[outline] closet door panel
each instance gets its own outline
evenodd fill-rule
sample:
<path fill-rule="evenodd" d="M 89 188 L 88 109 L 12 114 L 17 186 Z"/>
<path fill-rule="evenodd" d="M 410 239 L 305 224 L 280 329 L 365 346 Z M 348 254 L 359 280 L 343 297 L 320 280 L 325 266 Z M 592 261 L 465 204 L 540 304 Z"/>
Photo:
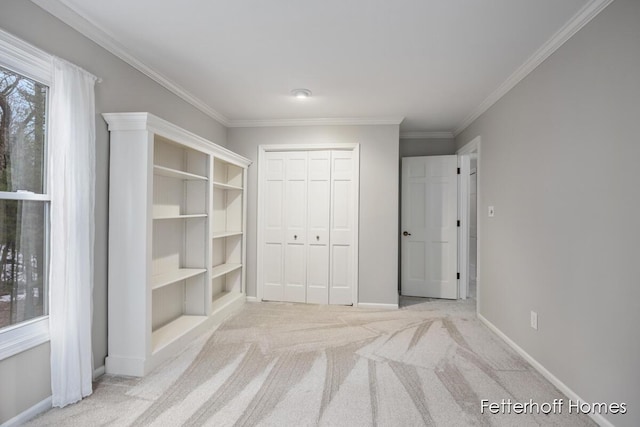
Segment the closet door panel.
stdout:
<path fill-rule="evenodd" d="M 286 162 L 285 153 L 272 152 L 266 154 L 265 193 L 264 206 L 265 210 L 263 264 L 263 299 L 280 301 L 284 300 L 284 276 L 285 228 L 284 224 L 285 180 L 285 166 Z"/>
<path fill-rule="evenodd" d="M 283 301 L 292 302 L 299 302 L 304 303 L 306 300 L 306 250 L 305 245 L 296 244 L 292 244 L 286 246 L 285 277 L 285 288 Z"/>
<path fill-rule="evenodd" d="M 356 199 L 354 192 L 354 168 L 353 153 L 349 151 L 332 151 L 331 156 L 331 193 L 330 216 L 330 264 L 329 304 L 337 304 L 348 305 L 353 303 L 354 273 L 353 269 L 354 261 L 354 216 Z"/>
<path fill-rule="evenodd" d="M 286 186 L 284 215 L 285 219 L 285 258 L 284 262 L 285 280 L 284 301 L 295 302 L 306 302 L 306 264 L 307 218 L 308 152 L 290 152 L 285 154 L 286 159 L 285 188 Z"/>
<path fill-rule="evenodd" d="M 286 157 L 286 181 L 285 212 L 286 238 L 287 244 L 302 244 L 306 241 L 307 191 L 307 152 L 291 152 L 289 153 L 284 153 Z"/>
<path fill-rule="evenodd" d="M 330 176 L 331 169 L 330 164 L 331 156 L 330 151 L 309 151 L 308 218 L 307 235 L 308 239 L 307 262 L 307 303 L 322 304 L 328 304 L 329 264 L 330 191 L 331 187 Z"/>

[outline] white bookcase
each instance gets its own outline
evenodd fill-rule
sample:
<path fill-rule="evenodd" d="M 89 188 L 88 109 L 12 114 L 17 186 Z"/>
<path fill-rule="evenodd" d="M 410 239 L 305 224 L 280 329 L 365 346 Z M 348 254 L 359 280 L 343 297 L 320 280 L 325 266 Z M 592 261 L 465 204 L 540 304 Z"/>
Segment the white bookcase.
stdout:
<path fill-rule="evenodd" d="M 136 376 L 143 376 L 163 361 L 180 351 L 193 337 L 219 322 L 245 300 L 245 265 L 246 171 L 250 161 L 224 148 L 173 125 L 148 113 L 112 113 L 103 115 L 109 126 L 110 138 L 109 272 L 107 373 Z"/>
<path fill-rule="evenodd" d="M 219 159 L 214 159 L 213 192 L 212 275 L 212 308 L 224 303 L 232 295 L 238 292 L 242 287 L 245 272 L 243 258 L 245 242 L 244 237 L 244 217 L 245 197 L 244 184 L 246 180 L 244 169 L 236 164 Z"/>

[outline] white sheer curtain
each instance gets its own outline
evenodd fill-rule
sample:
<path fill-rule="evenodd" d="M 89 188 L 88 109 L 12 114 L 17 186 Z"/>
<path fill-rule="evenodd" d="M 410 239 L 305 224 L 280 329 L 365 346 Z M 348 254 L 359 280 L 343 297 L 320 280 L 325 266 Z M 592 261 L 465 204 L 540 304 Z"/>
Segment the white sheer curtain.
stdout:
<path fill-rule="evenodd" d="M 96 78 L 85 71 L 60 59 L 53 58 L 53 82 L 50 101 L 49 140 L 50 163 L 49 178 L 51 201 L 50 221 L 51 229 L 49 288 L 52 404 L 56 407 L 61 407 L 78 401 L 92 393 L 92 377 L 93 371 L 91 337 L 94 239 L 95 137 L 95 102 L 94 87 Z"/>

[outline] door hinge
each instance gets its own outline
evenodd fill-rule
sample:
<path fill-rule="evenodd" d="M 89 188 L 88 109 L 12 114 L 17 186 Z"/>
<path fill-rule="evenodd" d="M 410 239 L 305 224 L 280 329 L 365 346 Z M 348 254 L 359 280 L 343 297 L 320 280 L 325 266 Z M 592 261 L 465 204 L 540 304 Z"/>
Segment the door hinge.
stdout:
<path fill-rule="evenodd" d="M 457 168 L 457 174 L 460 175 L 461 171 L 461 169 L 459 168 Z"/>
<path fill-rule="evenodd" d="M 459 220 L 457 220 L 457 227 L 460 227 L 461 225 L 461 221 Z"/>
<path fill-rule="evenodd" d="M 457 280 L 460 280 L 460 273 L 457 273 Z"/>

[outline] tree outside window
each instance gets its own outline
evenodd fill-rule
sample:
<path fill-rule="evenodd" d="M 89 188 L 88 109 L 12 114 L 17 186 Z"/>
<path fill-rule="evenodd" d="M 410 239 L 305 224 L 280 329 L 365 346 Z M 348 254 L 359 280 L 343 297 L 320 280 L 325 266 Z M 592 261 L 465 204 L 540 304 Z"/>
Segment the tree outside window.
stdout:
<path fill-rule="evenodd" d="M 0 66 L 0 329 L 42 316 L 47 314 L 47 289 L 46 285 L 47 267 L 48 204 L 49 200 L 46 188 L 46 119 L 48 87 L 29 78 Z"/>

